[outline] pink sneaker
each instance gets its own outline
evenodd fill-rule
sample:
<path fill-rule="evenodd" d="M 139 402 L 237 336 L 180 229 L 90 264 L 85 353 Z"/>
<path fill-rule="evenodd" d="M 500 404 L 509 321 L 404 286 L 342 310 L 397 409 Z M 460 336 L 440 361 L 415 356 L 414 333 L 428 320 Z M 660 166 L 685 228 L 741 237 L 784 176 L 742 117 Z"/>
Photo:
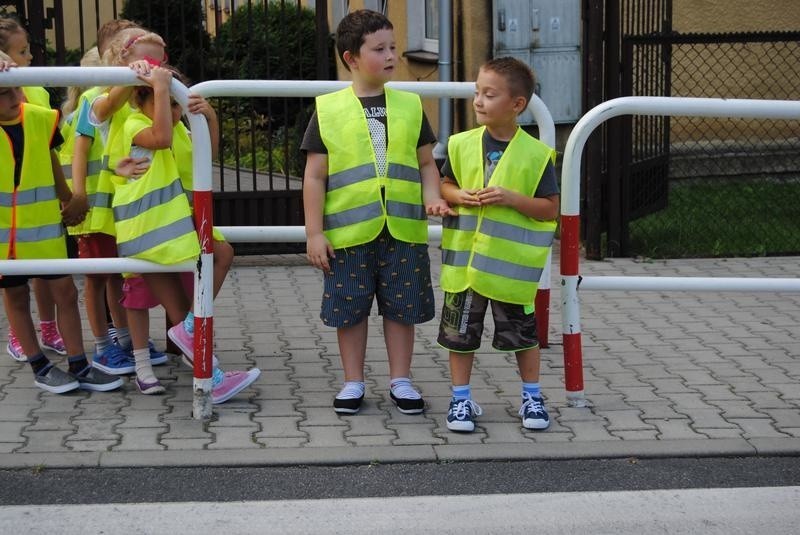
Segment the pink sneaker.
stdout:
<path fill-rule="evenodd" d="M 252 384 L 260 375 L 261 371 L 257 368 L 252 368 L 246 372 L 242 371 L 233 371 L 223 372 L 219 368 L 215 368 L 213 374 L 212 404 L 219 404 L 224 403 Z"/>
<path fill-rule="evenodd" d="M 13 332 L 9 328 L 8 337 L 7 352 L 15 361 L 22 362 L 27 362 L 27 356 L 25 355 L 21 345 L 19 341 Z"/>
<path fill-rule="evenodd" d="M 168 336 L 183 353 L 183 360 L 186 365 L 193 368 L 193 349 L 194 341 L 193 334 L 188 333 L 183 326 L 182 322 L 178 325 L 174 326 L 168 330 Z M 214 368 L 218 367 L 219 363 L 216 355 L 212 355 L 212 365 Z"/>
<path fill-rule="evenodd" d="M 61 355 L 66 355 L 67 351 L 62 338 L 59 332 L 55 321 L 42 321 L 40 324 L 42 340 L 41 338 L 43 347 L 54 351 Z"/>

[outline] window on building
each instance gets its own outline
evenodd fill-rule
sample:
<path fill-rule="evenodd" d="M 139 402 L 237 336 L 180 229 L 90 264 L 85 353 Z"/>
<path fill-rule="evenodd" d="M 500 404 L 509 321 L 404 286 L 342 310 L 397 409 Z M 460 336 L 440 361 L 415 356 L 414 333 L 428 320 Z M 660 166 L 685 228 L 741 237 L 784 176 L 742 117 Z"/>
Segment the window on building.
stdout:
<path fill-rule="evenodd" d="M 407 0 L 408 26 L 408 51 L 421 51 L 438 54 L 439 50 L 439 0 Z"/>

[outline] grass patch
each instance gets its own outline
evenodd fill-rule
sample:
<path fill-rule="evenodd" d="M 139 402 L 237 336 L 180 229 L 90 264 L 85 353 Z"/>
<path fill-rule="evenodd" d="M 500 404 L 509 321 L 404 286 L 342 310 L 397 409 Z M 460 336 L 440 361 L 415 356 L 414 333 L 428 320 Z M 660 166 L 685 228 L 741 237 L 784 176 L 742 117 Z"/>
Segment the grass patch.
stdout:
<path fill-rule="evenodd" d="M 655 258 L 718 257 L 740 257 L 800 254 L 800 182 L 797 178 L 787 179 L 761 179 L 756 181 L 749 179 L 732 179 L 677 181 L 671 183 L 667 208 L 663 210 L 632 222 L 630 226 L 631 255 Z"/>

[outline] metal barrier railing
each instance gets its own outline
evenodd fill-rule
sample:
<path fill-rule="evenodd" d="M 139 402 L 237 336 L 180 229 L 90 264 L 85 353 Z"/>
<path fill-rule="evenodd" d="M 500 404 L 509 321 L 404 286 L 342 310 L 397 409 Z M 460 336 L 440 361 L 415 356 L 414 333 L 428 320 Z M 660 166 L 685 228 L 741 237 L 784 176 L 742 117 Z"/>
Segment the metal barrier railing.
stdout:
<path fill-rule="evenodd" d="M 213 278 L 212 228 L 213 218 L 211 178 L 212 169 L 210 136 L 205 118 L 201 115 L 187 115 L 192 130 L 195 222 L 201 244 L 201 254 L 198 263 L 188 262 L 166 266 L 133 259 L 0 260 L 0 274 L 15 274 L 149 272 L 195 271 L 194 313 L 195 324 L 193 417 L 206 420 L 212 416 L 211 389 L 213 334 L 213 294 L 211 285 Z M 171 90 L 185 111 L 190 92 L 207 97 L 310 97 L 347 87 L 349 82 L 255 80 L 221 80 L 204 82 L 188 88 L 174 79 Z M 142 84 L 127 67 L 99 67 L 90 69 L 75 67 L 33 67 L 0 72 L 0 86 L 46 86 L 53 87 L 76 86 L 83 87 Z M 220 229 L 229 241 L 244 242 L 250 241 L 295 242 L 305 241 L 304 227 L 224 227 Z M 421 97 L 471 98 L 476 86 L 471 82 L 390 82 L 391 87 L 418 93 Z M 547 343 L 551 262 L 549 257 L 536 298 L 537 315 L 541 314 L 537 331 L 541 340 Z M 541 99 L 534 95 L 528 106 L 539 127 L 540 140 L 555 147 L 555 127 L 551 114 Z M 430 226 L 431 239 L 440 240 L 442 226 Z"/>
<path fill-rule="evenodd" d="M 622 115 L 646 115 L 783 119 L 800 119 L 800 101 L 790 101 L 663 97 L 623 97 L 604 102 L 591 110 L 581 118 L 571 132 L 565 148 L 562 172 L 561 221 L 561 280 L 562 330 L 564 346 L 565 381 L 569 405 L 581 407 L 586 405 L 584 391 L 578 287 L 588 290 L 595 290 L 754 291 L 800 291 L 800 278 L 765 278 L 619 277 L 597 276 L 580 278 L 579 271 L 580 230 L 580 190 L 581 158 L 586 141 L 595 128 L 608 119 Z"/>

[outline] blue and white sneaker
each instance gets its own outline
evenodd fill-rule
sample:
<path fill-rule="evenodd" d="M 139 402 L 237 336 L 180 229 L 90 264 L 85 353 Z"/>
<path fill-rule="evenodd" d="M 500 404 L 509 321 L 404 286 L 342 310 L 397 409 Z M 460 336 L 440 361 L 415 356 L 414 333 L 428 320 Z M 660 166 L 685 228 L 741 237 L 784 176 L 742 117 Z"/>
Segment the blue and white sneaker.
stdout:
<path fill-rule="evenodd" d="M 135 373 L 135 361 L 132 355 L 115 344 L 111 344 L 101 353 L 95 353 L 92 360 L 94 367 L 108 374 L 115 375 L 123 375 Z"/>
<path fill-rule="evenodd" d="M 152 340 L 149 340 L 150 362 L 153 366 L 165 364 L 168 360 L 168 356 L 164 353 L 157 350 Z"/>
<path fill-rule="evenodd" d="M 447 427 L 449 430 L 463 432 L 472 432 L 475 428 L 474 418 L 482 414 L 482 410 L 480 406 L 470 399 L 458 400 L 453 399 L 450 403 L 449 410 L 447 416 Z"/>
<path fill-rule="evenodd" d="M 548 428 L 550 423 L 549 416 L 544 406 L 543 398 L 539 397 L 535 397 L 527 393 L 523 393 L 523 402 L 518 414 L 522 417 L 523 428 L 530 429 L 540 430 Z"/>

